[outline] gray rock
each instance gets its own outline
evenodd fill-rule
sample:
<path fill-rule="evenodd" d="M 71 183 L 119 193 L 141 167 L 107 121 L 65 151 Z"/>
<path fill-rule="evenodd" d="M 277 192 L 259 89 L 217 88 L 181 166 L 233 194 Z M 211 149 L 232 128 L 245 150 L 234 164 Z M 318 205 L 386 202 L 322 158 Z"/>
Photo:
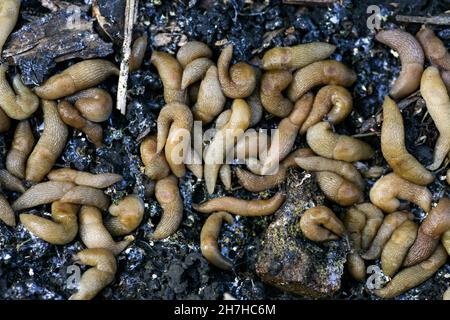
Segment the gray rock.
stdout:
<path fill-rule="evenodd" d="M 267 229 L 257 260 L 256 271 L 263 281 L 275 286 L 285 291 L 306 297 L 317 298 L 330 297 L 339 290 L 347 254 L 349 250 L 347 241 L 341 240 L 321 244 L 310 241 L 303 236 L 298 226 L 299 219 L 306 209 L 323 204 L 324 198 L 313 177 L 309 174 L 300 172 L 296 170 L 291 170 L 287 178 L 286 187 L 287 199 L 285 203 L 275 214 L 275 219 Z"/>

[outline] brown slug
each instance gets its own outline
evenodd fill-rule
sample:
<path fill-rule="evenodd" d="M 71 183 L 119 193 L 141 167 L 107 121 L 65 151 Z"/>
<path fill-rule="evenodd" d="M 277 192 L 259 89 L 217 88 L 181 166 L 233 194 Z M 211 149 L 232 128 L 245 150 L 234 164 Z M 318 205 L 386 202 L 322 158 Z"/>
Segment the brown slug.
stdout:
<path fill-rule="evenodd" d="M 13 142 L 12 140 L 11 146 L 7 154 L 5 164 L 8 171 L 12 174 L 21 179 L 25 179 L 25 174 L 26 162 L 29 156 L 33 149 L 35 140 L 29 123 L 26 119 L 18 123 L 14 133 Z"/>
<path fill-rule="evenodd" d="M 181 83 L 181 89 L 184 90 L 194 83 L 198 81 L 202 80 L 208 69 L 212 66 L 214 66 L 214 63 L 210 59 L 206 58 L 199 58 L 194 60 L 187 65 L 185 67 L 183 71 Z"/>
<path fill-rule="evenodd" d="M 3 133 L 8 131 L 11 125 L 11 121 L 10 119 L 4 111 L 0 108 L 0 133 Z"/>
<path fill-rule="evenodd" d="M 71 182 L 77 185 L 91 187 L 101 189 L 106 188 L 122 180 L 123 178 L 122 176 L 117 174 L 111 173 L 102 173 L 94 174 L 87 172 L 80 171 L 68 168 L 63 168 L 59 169 L 52 169 L 47 176 L 48 180 L 54 181 Z"/>
<path fill-rule="evenodd" d="M 153 180 L 159 180 L 166 177 L 170 174 L 170 168 L 165 158 L 165 155 L 161 153 L 157 153 L 157 141 L 156 136 L 152 135 L 147 137 L 140 143 L 140 152 L 142 161 L 145 167 L 145 171 L 144 172 L 146 176 Z"/>
<path fill-rule="evenodd" d="M 322 242 L 336 240 L 343 236 L 346 232 L 345 226 L 339 218 L 326 206 L 317 206 L 306 210 L 300 219 L 299 226 L 304 236 L 308 239 L 315 242 Z"/>
<path fill-rule="evenodd" d="M 281 70 L 274 70 L 272 71 L 268 71 L 263 74 L 261 79 L 260 90 L 260 96 L 261 102 L 265 110 L 274 115 L 278 117 L 286 117 L 292 110 L 293 104 L 290 100 L 283 96 L 282 92 L 288 87 L 292 80 L 292 76 L 289 71 Z"/>
<path fill-rule="evenodd" d="M 252 94 L 246 98 L 246 100 L 249 105 L 251 112 L 250 127 L 254 126 L 260 122 L 263 116 L 264 110 L 261 100 L 260 94 L 261 88 L 260 84 L 262 75 L 261 74 L 261 70 L 259 69 L 255 69 L 256 73 L 256 83 L 255 88 Z"/>
<path fill-rule="evenodd" d="M 446 70 L 450 70 L 450 55 L 444 43 L 435 35 L 433 31 L 424 25 L 422 27 L 416 35 L 417 40 L 419 41 L 424 51 L 425 55 L 430 61 L 434 65 L 441 68 Z"/>
<path fill-rule="evenodd" d="M 144 60 L 148 44 L 148 37 L 144 35 L 143 35 L 134 40 L 131 50 L 129 61 L 128 66 L 129 64 L 129 71 L 132 72 L 136 71 L 141 68 L 142 65 Z"/>
<path fill-rule="evenodd" d="M 110 199 L 105 194 L 102 190 L 91 187 L 80 185 L 82 186 L 76 186 L 71 189 L 63 195 L 60 199 L 61 202 L 67 203 L 78 204 L 86 206 L 91 206 L 96 207 L 103 210 L 107 209 L 110 203 Z"/>
<path fill-rule="evenodd" d="M 190 41 L 185 44 L 181 46 L 177 53 L 176 57 L 181 66 L 184 68 L 191 62 L 199 58 L 212 58 L 212 52 L 210 48 L 205 44 L 199 41 Z"/>
<path fill-rule="evenodd" d="M 112 112 L 113 101 L 111 95 L 106 91 L 102 89 L 96 88 L 92 88 L 90 89 L 86 89 L 64 99 L 75 105 L 74 106 L 81 114 L 85 118 L 90 121 L 95 122 L 102 122 L 107 120 L 110 116 Z"/>
<path fill-rule="evenodd" d="M 2 3 L 0 5 L 0 58 L 1 58 L 3 47 L 10 34 L 13 30 L 17 22 L 19 15 L 21 0 L 2 0 Z"/>
<path fill-rule="evenodd" d="M 364 199 L 363 191 L 356 185 L 352 182 L 333 172 L 327 171 L 320 171 L 315 174 L 320 188 L 328 199 L 329 199 L 344 207 L 352 205 L 356 203 L 361 203 Z"/>
<path fill-rule="evenodd" d="M 7 226 L 13 227 L 16 225 L 15 216 L 14 212 L 7 200 L 1 191 L 0 192 L 0 220 L 4 222 Z"/>
<path fill-rule="evenodd" d="M 4 169 L 0 169 L 0 190 L 3 189 L 9 190 L 15 192 L 23 193 L 25 192 L 25 188 L 22 183 L 22 181 L 17 178 L 17 177 L 13 175 L 8 171 Z"/>
<path fill-rule="evenodd" d="M 361 234 L 363 229 L 366 224 L 366 218 L 363 212 L 352 207 L 353 208 L 348 209 L 344 216 L 343 221 L 344 226 L 348 233 L 351 250 L 347 257 L 347 267 L 350 274 L 355 280 L 360 281 L 364 281 L 366 272 L 365 263 L 360 254 L 361 248 L 362 238 Z"/>
<path fill-rule="evenodd" d="M 219 174 L 220 179 L 226 190 L 231 190 L 232 182 L 232 174 L 230 165 L 226 164 L 224 164 L 220 167 Z"/>
<path fill-rule="evenodd" d="M 449 255 L 450 255 L 450 229 L 443 233 L 441 240 L 442 244 Z"/>
<path fill-rule="evenodd" d="M 104 223 L 105 226 L 112 236 L 123 236 L 129 234 L 137 228 L 142 221 L 144 214 L 145 208 L 143 200 L 137 195 L 133 194 L 127 196 L 119 201 L 117 204 L 112 204 L 108 210 L 111 216 L 106 219 Z"/>
<path fill-rule="evenodd" d="M 365 225 L 362 231 L 361 240 L 361 249 L 368 250 L 371 244 L 384 220 L 384 216 L 383 212 L 371 203 L 363 203 L 357 204 L 352 208 L 359 211 L 365 215 L 366 220 Z"/>

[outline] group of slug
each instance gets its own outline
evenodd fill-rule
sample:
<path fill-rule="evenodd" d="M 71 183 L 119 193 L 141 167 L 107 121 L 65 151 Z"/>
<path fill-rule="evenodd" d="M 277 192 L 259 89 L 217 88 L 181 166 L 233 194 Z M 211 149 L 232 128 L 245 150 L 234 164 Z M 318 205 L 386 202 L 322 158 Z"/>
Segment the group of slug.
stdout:
<path fill-rule="evenodd" d="M 365 181 L 353 162 L 370 159 L 375 152 L 369 144 L 352 137 L 336 133 L 333 126 L 342 122 L 353 110 L 352 94 L 347 90 L 356 80 L 356 74 L 341 62 L 327 59 L 334 53 L 335 45 L 317 42 L 268 50 L 255 66 L 241 61 L 230 66 L 233 56 L 233 45 L 226 45 L 215 64 L 212 60 L 213 53 L 206 44 L 192 40 L 183 45 L 175 55 L 153 50 L 150 61 L 156 68 L 163 83 L 165 104 L 158 114 L 156 135 L 145 136 L 139 147 L 145 175 L 155 182 L 154 195 L 164 212 L 152 236 L 153 241 L 166 238 L 177 232 L 183 218 L 183 202 L 179 188 L 179 178 L 185 177 L 187 167 L 199 180 L 204 178 L 208 194 L 214 193 L 218 176 L 227 191 L 232 187 L 232 168 L 224 161 L 231 154 L 249 169 L 237 168 L 233 171 L 240 185 L 253 193 L 275 188 L 285 181 L 289 167 L 298 167 L 312 173 L 325 196 L 331 201 L 348 208 L 341 221 L 330 208 L 319 206 L 305 210 L 298 224 L 299 231 L 308 239 L 315 242 L 327 242 L 347 236 L 352 248 L 347 260 L 349 273 L 359 282 L 365 279 L 365 260 L 380 259 L 385 276 L 393 277 L 385 287 L 372 292 L 379 297 L 390 298 L 418 285 L 433 275 L 446 261 L 450 248 L 450 201 L 446 195 L 432 209 L 432 195 L 426 187 L 435 177 L 406 150 L 402 115 L 395 102 L 388 95 L 384 101 L 381 139 L 382 153 L 393 172 L 382 176 L 369 191 L 370 202 L 364 202 Z M 102 190 L 121 180 L 122 176 L 112 173 L 93 174 L 66 168 L 54 169 L 55 163 L 63 151 L 69 135 L 68 126 L 78 129 L 97 147 L 102 147 L 102 127 L 98 124 L 110 118 L 113 104 L 110 93 L 94 87 L 120 71 L 114 64 L 106 60 L 94 59 L 76 63 L 32 90 L 24 86 L 18 74 L 13 78 L 11 87 L 6 76 L 9 68 L 0 64 L 0 132 L 9 131 L 12 119 L 18 120 L 4 170 L 0 170 L 0 187 L 21 194 L 12 204 L 0 193 L 0 220 L 13 228 L 16 224 L 15 212 L 51 203 L 51 220 L 22 212 L 19 218 L 24 227 L 36 236 L 52 244 L 63 245 L 73 241 L 78 234 L 87 248 L 75 256 L 76 261 L 93 267 L 82 274 L 79 289 L 70 299 L 91 299 L 114 279 L 117 267 L 115 257 L 135 239 L 131 234 L 143 221 L 144 201 L 136 195 L 128 195 L 113 205 Z M 429 170 L 437 170 L 450 153 L 450 101 L 446 85 L 450 86 L 450 57 L 442 42 L 426 27 L 415 37 L 401 30 L 380 31 L 375 39 L 398 51 L 403 68 L 390 93 L 393 99 L 400 99 L 419 89 L 440 134 Z M 218 243 L 222 222 L 233 223 L 232 214 L 253 217 L 273 214 L 284 204 L 285 196 L 282 191 L 267 199 L 245 200 L 226 196 L 191 205 L 195 211 L 209 215 L 200 232 L 200 250 L 210 263 L 223 270 L 233 270 L 233 262 L 222 255 Z M 0 50 L 17 21 L 20 5 L 19 0 L 5 0 L 0 7 Z M 139 69 L 145 57 L 147 38 L 143 36 L 136 39 L 133 45 L 129 65 L 131 71 Z M 273 137 L 250 130 L 262 120 L 264 112 L 281 119 Z M 28 118 L 39 108 L 40 103 L 44 118 L 44 130 L 36 144 Z M 413 221 L 413 214 L 400 210 L 400 200 L 410 201 L 429 214 L 420 225 Z M 209 142 L 203 140 L 203 130 L 195 132 L 194 119 L 216 129 Z M 309 148 L 293 149 L 298 134 L 305 135 Z M 424 69 L 424 51 L 433 66 Z M 192 144 L 192 136 L 202 139 L 200 145 Z M 110 215 L 103 220 L 102 210 L 108 210 Z M 367 176 L 381 177 L 374 171 Z M 227 108 L 227 98 L 232 99 L 231 106 Z M 112 237 L 124 237 L 117 243 Z"/>

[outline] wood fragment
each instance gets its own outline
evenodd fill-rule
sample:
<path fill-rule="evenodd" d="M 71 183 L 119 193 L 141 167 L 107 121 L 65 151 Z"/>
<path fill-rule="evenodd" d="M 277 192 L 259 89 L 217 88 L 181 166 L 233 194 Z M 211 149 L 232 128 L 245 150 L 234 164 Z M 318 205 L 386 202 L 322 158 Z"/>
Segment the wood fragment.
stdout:
<path fill-rule="evenodd" d="M 450 15 L 441 15 L 429 17 L 419 16 L 414 16 L 398 15 L 395 17 L 396 21 L 400 22 L 411 23 L 424 24 L 445 25 L 450 25 Z"/>
<path fill-rule="evenodd" d="M 127 99 L 126 95 L 127 91 L 127 85 L 129 74 L 129 60 L 131 52 L 131 46 L 133 30 L 134 25 L 137 15 L 139 3 L 139 0 L 127 0 L 126 4 L 125 13 L 124 39 L 122 47 L 122 57 L 119 80 L 118 88 L 117 101 L 117 109 L 119 109 L 124 116 L 126 112 L 126 105 Z"/>

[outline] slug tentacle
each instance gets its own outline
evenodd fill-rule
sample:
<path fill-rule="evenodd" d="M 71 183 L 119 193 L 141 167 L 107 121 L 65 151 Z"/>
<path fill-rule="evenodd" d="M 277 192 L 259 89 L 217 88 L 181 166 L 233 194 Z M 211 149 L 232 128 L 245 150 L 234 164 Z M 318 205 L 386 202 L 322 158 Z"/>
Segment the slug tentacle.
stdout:
<path fill-rule="evenodd" d="M 78 226 L 77 215 L 79 207 L 78 205 L 63 203 L 59 201 L 52 202 L 51 215 L 51 220 L 31 214 L 20 214 L 19 218 L 24 227 L 30 231 L 31 233 L 47 242 L 57 245 L 63 245 L 73 241 L 78 232 Z"/>
<path fill-rule="evenodd" d="M 13 88 L 9 85 L 6 75 L 7 68 L 4 65 L 0 64 L 0 107 L 7 115 L 9 117 L 16 120 L 23 120 L 28 118 L 36 111 L 39 106 L 39 99 L 28 87 L 24 85 L 19 75 L 14 76 L 12 83 Z"/>
<path fill-rule="evenodd" d="M 77 292 L 70 296 L 69 300 L 88 300 L 92 299 L 105 287 L 113 281 L 117 268 L 116 261 L 114 255 L 107 249 L 96 248 L 94 249 L 86 249 L 79 252 L 75 257 L 75 262 L 93 267 L 84 272 L 81 278 Z"/>
<path fill-rule="evenodd" d="M 20 180 L 5 169 L 0 169 L 0 190 L 3 189 L 9 190 L 15 192 L 23 193 L 25 192 L 25 188 Z"/>
<path fill-rule="evenodd" d="M 1 192 L 0 195 L 0 220 L 4 222 L 7 225 L 13 227 L 16 225 L 15 216 L 13 209 L 12 209 L 7 200 Z"/>
<path fill-rule="evenodd" d="M 3 47 L 10 34 L 13 30 L 17 22 L 19 15 L 20 10 L 21 0 L 2 0 L 0 7 L 0 58 L 1 58 Z"/>
<path fill-rule="evenodd" d="M 181 65 L 174 57 L 167 53 L 159 51 L 153 51 L 150 62 L 156 67 L 161 78 L 163 84 L 164 90 L 164 99 L 167 104 L 175 102 L 184 103 L 186 102 L 187 96 L 186 91 L 181 89 L 181 82 L 183 70 Z"/>
<path fill-rule="evenodd" d="M 316 86 L 330 84 L 348 87 L 352 85 L 356 80 L 356 73 L 340 62 L 331 60 L 321 61 L 315 62 L 295 72 L 291 83 L 288 89 L 287 94 L 291 101 L 295 101 Z"/>
<path fill-rule="evenodd" d="M 233 45 L 229 45 L 223 49 L 218 59 L 217 66 L 218 68 L 219 80 L 221 84 L 223 93 L 228 97 L 233 99 L 244 98 L 250 96 L 254 90 L 256 85 L 256 73 L 254 68 L 250 65 L 244 62 L 240 62 L 230 67 L 230 63 L 233 55 Z"/>
<path fill-rule="evenodd" d="M 139 196 L 135 195 L 129 195 L 121 200 L 116 204 L 112 204 L 109 208 L 109 212 L 112 217 L 107 218 L 104 224 L 112 236 L 123 236 L 128 234 L 135 230 L 139 225 L 142 221 L 144 214 L 145 208 L 143 200 Z"/>
<path fill-rule="evenodd" d="M 133 42 L 133 43 L 129 60 L 129 68 L 130 72 L 132 72 L 136 71 L 141 68 L 142 65 L 144 60 L 148 44 L 148 37 L 144 35 L 139 37 Z"/>
<path fill-rule="evenodd" d="M 199 58 L 194 60 L 185 66 L 182 76 L 181 85 L 181 89 L 184 90 L 192 84 L 202 79 L 209 68 L 215 64 L 208 58 Z"/>
<path fill-rule="evenodd" d="M 300 134 L 305 134 L 311 126 L 325 119 L 327 121 L 333 124 L 337 124 L 343 121 L 352 110 L 353 104 L 351 93 L 343 87 L 335 85 L 328 85 L 321 88 L 317 93 L 311 111 L 301 127 Z"/>
<path fill-rule="evenodd" d="M 349 136 L 341 135 L 332 132 L 331 125 L 327 122 L 319 122 L 308 129 L 306 137 L 307 143 L 314 152 L 319 155 L 327 158 L 351 162 L 370 159 L 373 155 L 374 151 L 372 147 L 366 143 L 362 141 Z"/>
<path fill-rule="evenodd" d="M 69 67 L 59 74 L 55 75 L 50 78 L 41 86 L 34 89 L 36 94 L 43 99 L 50 100 L 54 100 L 71 95 L 82 90 L 93 87 L 97 85 L 113 75 L 118 76 L 119 74 L 119 69 L 114 64 L 109 61 L 100 59 L 93 59 L 79 62 Z"/>
<path fill-rule="evenodd" d="M 197 41 L 189 41 L 178 50 L 176 57 L 178 61 L 184 69 L 190 62 L 191 62 L 199 58 L 212 58 L 212 52 L 210 48 L 204 43 Z"/>
<path fill-rule="evenodd" d="M 219 237 L 222 221 L 226 221 L 227 223 L 232 224 L 233 222 L 233 217 L 229 213 L 221 211 L 222 212 L 216 212 L 210 215 L 205 222 L 202 228 L 200 238 L 200 242 L 201 250 L 203 255 L 210 263 L 219 268 L 225 270 L 231 270 L 233 266 L 232 262 L 228 259 L 221 255 L 220 250 L 218 246 L 218 235 Z"/>
<path fill-rule="evenodd" d="M 123 178 L 122 176 L 117 174 L 111 173 L 104 173 L 94 174 L 87 172 L 80 171 L 68 168 L 63 168 L 61 169 L 55 169 L 50 172 L 47 176 L 49 180 L 54 181 L 71 182 L 81 186 L 86 186 L 101 189 L 106 188 L 122 180 Z"/>
<path fill-rule="evenodd" d="M 108 208 L 110 201 L 109 199 L 102 190 L 86 186 L 76 186 L 71 189 L 62 196 L 60 200 L 62 202 L 96 207 L 104 210 Z"/>
<path fill-rule="evenodd" d="M 390 95 L 395 99 L 399 99 L 407 96 L 419 88 L 420 80 L 423 71 L 424 55 L 422 48 L 417 40 L 412 35 L 407 32 L 396 29 L 394 30 L 386 30 L 378 32 L 375 36 L 376 40 L 388 46 L 398 52 L 401 63 L 401 71 L 393 86 L 390 91 Z"/>
<path fill-rule="evenodd" d="M 210 213 L 218 211 L 226 211 L 236 215 L 245 216 L 265 216 L 273 214 L 284 202 L 285 196 L 283 193 L 279 192 L 271 198 L 266 200 L 245 200 L 232 197 L 221 197 L 209 200 L 205 203 L 192 205 L 193 209 L 201 213 Z"/>
<path fill-rule="evenodd" d="M 343 236 L 346 232 L 344 225 L 330 209 L 324 206 L 316 206 L 305 211 L 300 220 L 300 229 L 305 237 L 312 241 L 320 242 L 336 240 Z"/>
<path fill-rule="evenodd" d="M 326 197 L 342 206 L 349 206 L 363 201 L 364 197 L 363 192 L 358 186 L 339 175 L 329 171 L 321 171 L 316 173 L 316 178 L 320 188 L 322 190 Z"/>
<path fill-rule="evenodd" d="M 385 212 L 394 212 L 400 207 L 400 203 L 399 199 L 409 201 L 415 204 L 428 213 L 431 208 L 431 204 L 432 196 L 430 191 L 426 187 L 417 185 L 401 178 L 394 173 L 389 174 L 384 176 L 377 181 L 370 190 L 370 201 Z"/>
<path fill-rule="evenodd" d="M 153 135 L 145 138 L 142 142 L 140 146 L 140 152 L 142 161 L 145 166 L 145 175 L 149 177 L 152 180 L 158 180 L 162 179 L 166 177 L 170 174 L 170 168 L 165 158 L 165 155 L 161 153 L 157 153 L 157 138 Z"/>
<path fill-rule="evenodd" d="M 95 122 L 102 122 L 107 120 L 110 116 L 112 112 L 113 101 L 111 95 L 106 91 L 102 89 L 94 88 L 81 91 L 71 96 L 66 98 L 66 100 L 73 104 L 76 109 L 80 112 L 83 117 L 90 121 Z"/>
<path fill-rule="evenodd" d="M 79 215 L 79 228 L 80 238 L 87 248 L 101 248 L 109 250 L 115 255 L 117 255 L 130 245 L 134 240 L 133 236 L 126 236 L 123 241 L 115 242 L 103 223 L 101 211 L 95 207 L 89 206 L 82 206 Z"/>
<path fill-rule="evenodd" d="M 432 182 L 434 179 L 433 175 L 420 164 L 407 150 L 405 144 L 405 138 L 403 120 L 399 109 L 393 100 L 388 96 L 386 96 L 383 105 L 383 121 L 381 133 L 381 147 L 383 155 L 386 160 L 398 176 L 411 182 L 420 185 L 426 185 Z"/>
<path fill-rule="evenodd" d="M 395 297 L 419 285 L 431 277 L 438 269 L 444 265 L 447 259 L 447 254 L 443 247 L 440 244 L 430 258 L 414 266 L 406 268 L 397 274 L 384 288 L 375 290 L 373 293 L 378 297 L 387 299 Z"/>
<path fill-rule="evenodd" d="M 403 265 L 407 267 L 420 263 L 429 257 L 434 251 L 438 245 L 441 237 L 446 231 L 450 229 L 450 200 L 447 198 L 442 198 L 438 203 L 436 207 L 432 209 L 420 226 L 415 242 L 409 250 L 404 262 Z"/>
<path fill-rule="evenodd" d="M 310 43 L 302 44 L 290 47 L 284 47 L 272 48 L 265 53 L 262 59 L 262 68 L 266 70 L 284 70 L 301 68 L 314 62 L 326 59 L 336 50 L 336 46 L 325 42 L 314 42 Z"/>
<path fill-rule="evenodd" d="M 432 30 L 423 25 L 419 32 L 416 35 L 417 40 L 419 41 L 424 51 L 425 55 L 430 61 L 434 65 L 446 70 L 450 70 L 450 55 L 444 43 L 436 36 Z"/>
<path fill-rule="evenodd" d="M 42 100 L 42 107 L 44 114 L 44 130 L 41 136 L 29 157 L 27 161 L 26 170 L 26 180 L 36 182 L 40 182 L 46 176 L 53 166 L 57 159 L 63 151 L 68 137 L 68 129 L 64 122 L 60 118 L 55 102 L 44 100 Z"/>
<path fill-rule="evenodd" d="M 433 163 L 429 167 L 430 170 L 435 170 L 439 168 L 446 156 L 450 156 L 450 98 L 445 86 L 439 74 L 439 70 L 434 67 L 428 67 L 423 73 L 420 86 L 420 91 L 424 100 L 425 100 L 427 109 L 431 116 L 440 134 L 435 146 Z"/>
<path fill-rule="evenodd" d="M 29 156 L 33 149 L 34 143 L 34 137 L 29 123 L 26 119 L 17 124 L 12 143 L 7 155 L 6 160 L 6 169 L 12 174 L 21 179 L 25 178 L 25 174 L 26 162 Z"/>
<path fill-rule="evenodd" d="M 379 228 L 378 231 L 369 248 L 362 256 L 363 259 L 368 260 L 374 260 L 379 258 L 386 243 L 390 239 L 393 232 L 402 224 L 407 220 L 411 220 L 415 217 L 411 213 L 402 211 L 403 212 L 395 212 L 391 213 L 384 218 L 383 222 Z"/>
<path fill-rule="evenodd" d="M 292 80 L 292 76 L 289 71 L 279 70 L 272 71 L 268 71 L 263 74 L 261 79 L 261 83 L 260 94 L 261 102 L 265 110 L 274 115 L 280 117 L 286 117 L 291 112 L 293 107 L 293 103 L 288 99 L 283 96 L 282 91 L 288 87 Z"/>
<path fill-rule="evenodd" d="M 179 190 L 177 178 L 172 175 L 158 181 L 157 182 L 155 188 L 155 195 L 156 199 L 162 208 L 163 212 L 161 219 L 152 235 L 152 239 L 157 240 L 166 238 L 174 234 L 178 230 L 183 218 L 183 202 Z"/>

